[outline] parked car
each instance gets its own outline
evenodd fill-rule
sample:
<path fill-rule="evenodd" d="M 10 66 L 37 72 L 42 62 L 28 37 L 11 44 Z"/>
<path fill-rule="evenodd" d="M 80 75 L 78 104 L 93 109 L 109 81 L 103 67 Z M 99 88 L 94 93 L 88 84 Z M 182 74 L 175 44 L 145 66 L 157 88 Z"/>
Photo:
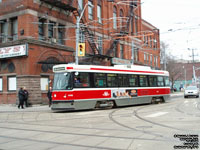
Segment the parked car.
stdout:
<path fill-rule="evenodd" d="M 197 99 L 199 96 L 199 88 L 198 88 L 195 86 L 189 86 L 185 89 L 184 94 L 184 98 L 187 98 L 189 96 L 196 96 Z"/>

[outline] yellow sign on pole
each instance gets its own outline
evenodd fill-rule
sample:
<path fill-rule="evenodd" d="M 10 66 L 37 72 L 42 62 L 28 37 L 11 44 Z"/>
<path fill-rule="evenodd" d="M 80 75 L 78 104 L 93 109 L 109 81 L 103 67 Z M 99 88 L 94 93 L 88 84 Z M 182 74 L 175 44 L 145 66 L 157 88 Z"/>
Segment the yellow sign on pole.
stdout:
<path fill-rule="evenodd" d="M 85 43 L 79 43 L 78 46 L 78 56 L 81 56 L 79 57 L 84 56 L 85 56 Z"/>

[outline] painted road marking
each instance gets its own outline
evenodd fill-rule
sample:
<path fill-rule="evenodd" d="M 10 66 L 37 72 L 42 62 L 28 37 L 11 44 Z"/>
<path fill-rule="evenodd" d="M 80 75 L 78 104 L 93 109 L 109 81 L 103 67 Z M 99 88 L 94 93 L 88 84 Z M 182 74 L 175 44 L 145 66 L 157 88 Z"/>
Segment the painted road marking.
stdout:
<path fill-rule="evenodd" d="M 168 113 L 169 112 L 159 112 L 145 116 L 146 117 L 156 117 L 164 115 Z"/>

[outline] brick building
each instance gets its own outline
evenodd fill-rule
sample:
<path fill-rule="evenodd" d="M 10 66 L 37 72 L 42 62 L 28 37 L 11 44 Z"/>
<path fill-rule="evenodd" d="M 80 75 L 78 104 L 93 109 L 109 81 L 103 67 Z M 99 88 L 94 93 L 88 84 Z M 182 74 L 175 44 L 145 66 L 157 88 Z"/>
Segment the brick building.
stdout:
<path fill-rule="evenodd" d="M 17 97 L 17 92 L 19 88 L 25 86 L 29 92 L 29 101 L 31 104 L 46 103 L 47 99 L 46 94 L 48 87 L 52 85 L 53 75 L 52 70 L 52 66 L 56 64 L 67 63 L 71 63 L 75 62 L 76 37 L 76 18 L 81 15 L 81 11 L 84 11 L 80 21 L 79 43 L 85 43 L 85 56 L 79 58 L 79 64 L 113 65 L 118 64 L 130 64 L 149 65 L 155 68 L 160 68 L 159 57 L 159 30 L 147 22 L 141 19 L 141 5 L 140 0 L 136 1 L 104 0 L 0 0 L 0 103 L 16 103 Z"/>

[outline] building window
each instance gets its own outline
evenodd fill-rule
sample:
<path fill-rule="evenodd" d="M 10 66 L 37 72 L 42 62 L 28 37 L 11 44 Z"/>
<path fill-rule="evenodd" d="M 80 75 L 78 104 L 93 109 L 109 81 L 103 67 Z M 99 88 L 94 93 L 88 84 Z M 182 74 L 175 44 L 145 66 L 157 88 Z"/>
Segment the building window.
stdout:
<path fill-rule="evenodd" d="M 124 49 L 122 44 L 120 44 L 120 58 L 124 59 L 122 58 L 124 58 L 123 54 L 124 56 Z"/>
<path fill-rule="evenodd" d="M 102 9 L 101 5 L 97 5 L 97 15 L 98 23 L 102 23 L 102 19 L 101 14 L 102 16 L 102 10 L 100 9 Z"/>
<path fill-rule="evenodd" d="M 117 49 L 117 41 L 114 41 L 113 45 L 114 57 L 117 57 L 118 54 Z"/>
<path fill-rule="evenodd" d="M 116 7 L 114 7 L 113 14 L 113 28 L 116 29 L 117 29 L 117 11 Z"/>
<path fill-rule="evenodd" d="M 64 44 L 64 36 L 65 32 L 64 29 L 64 25 L 59 25 L 58 28 L 58 43 L 60 44 Z"/>
<path fill-rule="evenodd" d="M 1 76 L 0 79 L 0 91 L 3 91 L 3 80 Z"/>
<path fill-rule="evenodd" d="M 1 39 L 0 42 L 3 43 L 7 42 L 8 34 L 8 22 L 5 21 L 7 20 L 1 20 L 0 22 L 1 28 L 1 30 L 0 33 L 1 31 L 0 38 Z"/>
<path fill-rule="evenodd" d="M 138 33 L 138 20 L 136 16 L 135 19 L 135 33 Z"/>
<path fill-rule="evenodd" d="M 98 37 L 98 49 L 100 54 L 104 53 L 103 52 L 103 46 L 102 37 Z"/>
<path fill-rule="evenodd" d="M 49 78 L 47 77 L 41 77 L 40 82 L 42 92 L 43 91 L 47 91 L 48 89 L 49 82 Z"/>
<path fill-rule="evenodd" d="M 16 91 L 17 84 L 16 81 L 16 77 L 8 77 L 8 91 Z"/>
<path fill-rule="evenodd" d="M 85 36 L 84 31 L 78 30 L 80 31 L 79 34 L 79 42 L 81 43 L 85 43 Z"/>
<path fill-rule="evenodd" d="M 157 47 L 157 42 L 156 37 L 153 42 L 154 48 L 156 51 Z"/>
<path fill-rule="evenodd" d="M 45 38 L 44 32 L 45 24 L 45 19 L 39 18 L 38 30 L 39 36 L 39 40 L 44 40 Z"/>
<path fill-rule="evenodd" d="M 158 58 L 159 57 L 155 56 L 155 66 L 158 67 Z"/>
<path fill-rule="evenodd" d="M 79 10 L 83 10 L 83 0 L 78 0 L 78 8 Z"/>
<path fill-rule="evenodd" d="M 152 53 L 150 56 L 150 63 L 152 67 Z"/>
<path fill-rule="evenodd" d="M 93 18 L 93 6 L 92 1 L 88 1 L 88 15 L 89 15 L 88 17 L 91 21 Z"/>
<path fill-rule="evenodd" d="M 50 39 L 54 37 L 54 30 L 55 22 L 50 21 L 48 25 L 48 38 Z"/>
<path fill-rule="evenodd" d="M 18 19 L 17 18 L 13 18 L 12 20 L 11 18 L 11 35 L 13 40 L 17 40 L 18 38 Z"/>
<path fill-rule="evenodd" d="M 134 48 L 134 60 L 137 61 L 138 61 L 138 53 L 139 49 L 135 47 Z"/>
<path fill-rule="evenodd" d="M 131 33 L 133 36 L 134 32 L 133 34 L 134 30 L 134 27 L 133 18 L 132 16 L 130 22 L 131 20 Z"/>
<path fill-rule="evenodd" d="M 152 39 L 150 35 L 149 40 L 150 44 L 150 48 L 152 48 Z"/>
<path fill-rule="evenodd" d="M 144 64 L 148 63 L 147 62 L 147 56 L 145 52 L 144 54 Z"/>
<path fill-rule="evenodd" d="M 124 11 L 120 10 L 120 26 L 121 30 L 123 27 L 123 12 Z"/>

